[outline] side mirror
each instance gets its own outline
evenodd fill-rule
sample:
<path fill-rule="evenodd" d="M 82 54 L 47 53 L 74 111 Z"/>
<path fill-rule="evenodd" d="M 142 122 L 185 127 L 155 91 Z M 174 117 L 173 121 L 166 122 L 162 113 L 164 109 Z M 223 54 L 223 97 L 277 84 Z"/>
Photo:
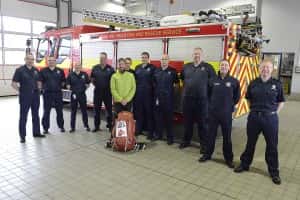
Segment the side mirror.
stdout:
<path fill-rule="evenodd" d="M 32 39 L 27 39 L 26 41 L 26 45 L 29 49 L 31 47 L 32 43 Z"/>
<path fill-rule="evenodd" d="M 31 52 L 32 40 L 31 39 L 27 39 L 26 42 L 26 51 L 25 49 L 26 55 L 28 54 L 31 54 Z"/>

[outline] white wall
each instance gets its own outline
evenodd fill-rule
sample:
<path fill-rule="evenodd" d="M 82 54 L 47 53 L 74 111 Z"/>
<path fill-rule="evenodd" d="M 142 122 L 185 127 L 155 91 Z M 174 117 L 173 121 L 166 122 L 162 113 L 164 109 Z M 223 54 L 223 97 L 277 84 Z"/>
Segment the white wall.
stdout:
<path fill-rule="evenodd" d="M 80 25 L 84 24 L 82 21 L 82 14 L 77 12 L 73 12 L 72 15 L 72 23 L 75 25 Z"/>
<path fill-rule="evenodd" d="M 1 7 L 3 15 L 5 15 L 17 17 L 26 18 L 44 21 L 52 22 L 56 23 L 56 9 L 52 7 L 45 6 L 39 5 L 23 2 L 16 0 L 1 0 Z"/>
<path fill-rule="evenodd" d="M 299 52 L 300 44 L 300 28 L 298 20 L 300 19 L 300 11 L 299 13 L 300 5 L 300 0 L 287 0 L 283 1 L 279 0 L 263 0 L 262 5 L 262 14 L 263 32 L 272 39 L 269 44 L 265 45 L 263 51 L 268 52 L 295 52 L 296 54 L 295 62 L 299 56 Z M 300 74 L 293 73 L 291 93 L 300 93 Z"/>
<path fill-rule="evenodd" d="M 1 5 L 1 9 L 2 15 L 6 16 L 10 16 L 30 19 L 50 22 L 56 23 L 56 9 L 52 7 L 50 7 L 38 5 L 27 3 L 16 0 L 0 0 Z M 18 66 L 6 66 L 0 65 L 0 96 L 11 95 L 13 95 L 17 93 L 12 89 L 10 85 L 12 76 L 15 70 Z"/>

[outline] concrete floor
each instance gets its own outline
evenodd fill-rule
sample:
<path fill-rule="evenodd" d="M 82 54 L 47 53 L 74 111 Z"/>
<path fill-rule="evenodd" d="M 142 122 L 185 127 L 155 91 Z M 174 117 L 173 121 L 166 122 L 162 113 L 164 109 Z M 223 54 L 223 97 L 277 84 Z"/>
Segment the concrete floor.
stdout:
<path fill-rule="evenodd" d="M 135 153 L 117 153 L 103 148 L 104 144 L 109 135 L 108 133 L 86 133 L 83 129 L 80 116 L 77 117 L 78 130 L 75 134 L 63 133 L 59 132 L 55 123 L 55 114 L 53 109 L 51 133 L 44 139 L 32 139 L 30 124 L 28 122 L 28 132 L 26 144 L 20 144 L 18 134 L 18 102 L 16 97 L 0 99 L 0 199 L 19 199 L 23 200 L 30 199 L 44 200 L 53 199 L 61 200 L 68 199 L 78 200 L 119 199 L 152 199 L 158 200 L 195 199 L 224 200 L 239 199 L 243 200 L 252 199 L 262 200 L 266 199 L 279 200 L 288 199 L 293 200 L 300 199 L 300 102 L 287 102 L 286 106 L 280 115 L 280 127 L 279 150 L 282 184 L 281 186 L 274 185 L 266 172 L 266 166 L 264 158 L 265 143 L 262 136 L 260 138 L 252 167 L 248 173 L 236 174 L 222 163 L 221 139 L 218 139 L 214 156 L 214 160 L 203 164 L 197 163 L 199 149 L 191 147 L 184 150 L 179 150 L 178 145 L 168 146 L 163 141 L 155 142 L 146 151 Z M 234 121 L 233 140 L 236 164 L 245 145 L 245 117 Z M 69 130 L 69 117 L 70 113 L 67 108 L 65 112 L 66 129 Z M 146 140 L 141 135 L 138 140 Z M 90 118 L 90 126 L 94 122 Z"/>

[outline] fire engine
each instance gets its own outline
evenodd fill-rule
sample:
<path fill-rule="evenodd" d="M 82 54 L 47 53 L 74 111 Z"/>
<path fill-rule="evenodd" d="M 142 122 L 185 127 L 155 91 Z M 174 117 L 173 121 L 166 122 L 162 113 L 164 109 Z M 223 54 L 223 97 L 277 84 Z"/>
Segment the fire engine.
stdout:
<path fill-rule="evenodd" d="M 107 31 L 107 28 L 91 26 L 82 26 L 50 31 L 44 33 L 39 41 L 36 58 L 36 64 L 40 69 L 46 65 L 45 57 L 51 54 L 57 56 L 58 66 L 64 69 L 66 74 L 71 70 L 74 63 L 81 62 L 84 70 L 90 73 L 92 66 L 99 63 L 99 52 L 105 52 L 108 54 L 109 64 L 115 67 L 117 59 L 121 57 L 131 57 L 133 61 L 133 67 L 140 63 L 140 56 L 141 52 L 146 51 L 150 53 L 151 63 L 157 66 L 160 66 L 160 59 L 163 53 L 168 53 L 171 59 L 170 64 L 179 73 L 185 63 L 192 61 L 192 52 L 195 47 L 199 47 L 203 48 L 205 56 L 205 61 L 209 63 L 218 71 L 219 61 L 224 58 L 228 60 L 230 64 L 230 75 L 234 76 L 240 81 L 241 91 L 241 97 L 233 117 L 238 117 L 248 112 L 249 107 L 245 98 L 246 89 L 250 81 L 258 76 L 258 65 L 260 57 L 260 51 L 258 47 L 253 55 L 240 54 L 238 48 L 239 34 L 242 26 L 229 22 L 216 23 L 195 24 L 165 27 L 153 27 L 122 31 Z M 175 113 L 181 113 L 181 101 L 182 83 L 176 90 L 174 98 L 176 103 Z M 93 106 L 93 86 L 91 85 L 87 91 L 88 105 Z M 69 101 L 69 92 L 65 90 L 64 100 Z M 176 118 L 182 118 L 180 114 Z"/>
<path fill-rule="evenodd" d="M 203 48 L 205 56 L 205 61 L 209 63 L 218 71 L 219 61 L 224 58 L 229 60 L 231 68 L 229 73 L 240 81 L 242 97 L 238 105 L 234 116 L 238 117 L 248 112 L 249 108 L 247 102 L 244 98 L 247 86 L 251 80 L 258 76 L 259 51 L 255 56 L 243 56 L 239 54 L 236 48 L 237 36 L 239 26 L 231 23 L 217 23 L 215 24 L 186 25 L 175 27 L 164 27 L 123 31 L 82 34 L 80 37 L 81 51 L 81 61 L 84 68 L 88 71 L 98 62 L 99 52 L 106 52 L 111 63 L 115 66 L 116 60 L 121 57 L 131 57 L 133 61 L 133 67 L 140 63 L 140 53 L 146 51 L 150 53 L 151 63 L 156 66 L 160 66 L 160 58 L 163 53 L 168 53 L 171 59 L 170 64 L 179 74 L 184 64 L 191 61 L 192 57 L 192 52 L 195 47 L 199 47 Z M 181 95 L 182 87 L 178 87 L 175 92 L 176 112 L 181 113 Z M 92 94 L 93 87 L 90 87 L 87 92 L 88 98 L 88 102 L 92 103 Z"/>

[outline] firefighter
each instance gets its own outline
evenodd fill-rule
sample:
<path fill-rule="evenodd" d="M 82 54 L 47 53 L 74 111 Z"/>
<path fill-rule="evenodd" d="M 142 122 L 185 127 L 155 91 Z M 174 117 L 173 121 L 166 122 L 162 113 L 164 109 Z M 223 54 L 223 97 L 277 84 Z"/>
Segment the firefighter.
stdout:
<path fill-rule="evenodd" d="M 155 114 L 155 124 L 156 128 L 155 131 L 157 139 L 162 140 L 162 133 L 164 129 L 166 129 L 167 137 L 167 144 L 172 146 L 173 142 L 173 131 L 172 127 L 173 121 L 172 123 L 173 115 L 173 107 L 174 101 L 173 103 L 174 93 L 174 84 L 178 84 L 179 80 L 175 69 L 171 68 L 168 64 L 169 64 L 169 57 L 167 54 L 163 54 L 161 60 L 161 67 L 155 71 L 154 78 L 154 100 L 155 104 L 154 108 Z"/>
<path fill-rule="evenodd" d="M 191 63 L 185 64 L 181 73 L 181 77 L 183 81 L 184 86 L 183 97 L 183 104 L 184 126 L 184 136 L 179 148 L 187 148 L 190 144 L 193 133 L 193 126 L 195 120 L 198 127 L 198 134 L 200 141 L 200 153 L 204 153 L 207 131 L 208 104 L 207 90 L 208 80 L 216 76 L 214 69 L 211 65 L 203 61 L 203 50 L 200 48 L 195 48 L 193 52 L 193 62 Z"/>
<path fill-rule="evenodd" d="M 34 62 L 34 58 L 32 54 L 28 54 L 25 58 L 25 64 L 17 68 L 13 76 L 12 83 L 12 87 L 19 93 L 20 115 L 19 124 L 19 128 L 20 142 L 25 144 L 26 128 L 27 118 L 29 109 L 31 109 L 32 117 L 32 127 L 33 137 L 37 137 L 42 138 L 46 136 L 40 133 L 39 104 L 40 106 L 40 88 L 41 90 L 40 74 L 38 70 L 33 66 Z"/>
<path fill-rule="evenodd" d="M 125 70 L 133 74 L 133 75 L 135 79 L 135 72 L 132 68 L 132 59 L 130 57 L 126 57 L 125 60 L 125 66 L 126 64 L 125 68 L 127 68 Z M 134 113 L 133 107 L 132 105 L 130 111 Z M 133 103 L 134 100 L 134 96 L 132 101 Z"/>
<path fill-rule="evenodd" d="M 272 61 L 268 60 L 263 60 L 259 67 L 260 77 L 252 81 L 249 85 L 247 90 L 246 97 L 250 105 L 250 112 L 248 116 L 247 127 L 247 142 L 246 147 L 240 158 L 241 162 L 239 166 L 233 170 L 237 173 L 240 173 L 244 171 L 248 171 L 253 159 L 256 144 L 259 134 L 262 132 L 266 142 L 266 146 L 265 159 L 268 166 L 268 170 L 273 182 L 276 184 L 281 184 L 281 180 L 279 174 L 278 149 L 278 129 L 279 123 L 278 114 L 283 107 L 285 100 L 281 83 L 277 80 L 271 77 L 274 67 Z"/>
<path fill-rule="evenodd" d="M 95 86 L 94 93 L 94 108 L 95 114 L 94 119 L 94 123 L 95 129 L 94 127 L 93 132 L 101 131 L 100 130 L 100 114 L 102 103 L 103 101 L 104 103 L 107 114 L 107 118 L 106 116 L 107 123 L 106 127 L 111 131 L 112 127 L 112 97 L 110 89 L 110 79 L 114 72 L 114 70 L 111 66 L 107 64 L 107 53 L 105 52 L 101 52 L 100 55 L 100 64 L 93 66 L 91 74 L 91 80 L 94 86 Z"/>
<path fill-rule="evenodd" d="M 199 160 L 199 162 L 204 162 L 211 159 L 211 157 L 214 151 L 215 144 L 217 133 L 218 126 L 220 125 L 221 127 L 223 138 L 223 153 L 226 163 L 228 167 L 233 168 L 233 155 L 231 138 L 232 120 L 232 114 L 234 110 L 234 106 L 238 103 L 240 96 L 240 88 L 239 81 L 233 77 L 229 75 L 229 62 L 226 60 L 222 60 L 220 63 L 220 70 L 217 77 L 212 78 L 209 82 L 208 88 L 209 108 L 209 118 L 208 120 L 209 132 L 207 136 L 207 145 L 205 153 Z"/>
<path fill-rule="evenodd" d="M 54 107 L 56 111 L 57 117 L 56 119 L 58 127 L 60 128 L 61 132 L 65 132 L 64 126 L 63 111 L 63 104 L 62 89 L 65 84 L 65 75 L 63 70 L 57 67 L 56 66 L 56 61 L 55 57 L 49 55 L 48 60 L 48 67 L 45 68 L 41 70 L 41 77 L 43 92 L 44 113 L 43 114 L 42 123 L 44 131 L 44 134 L 48 134 L 48 130 L 50 126 L 50 112 L 52 107 Z"/>
<path fill-rule="evenodd" d="M 75 132 L 76 120 L 76 114 L 78 105 L 79 103 L 80 107 L 82 115 L 82 120 L 86 131 L 90 131 L 89 124 L 88 125 L 87 104 L 87 98 L 85 92 L 88 87 L 90 82 L 88 74 L 85 72 L 81 71 L 82 67 L 80 63 L 75 64 L 75 71 L 70 73 L 67 78 L 66 85 L 67 83 L 67 88 L 71 90 L 72 91 L 71 96 L 71 128 L 69 132 L 71 133 Z"/>
<path fill-rule="evenodd" d="M 130 72 L 134 74 L 134 70 L 131 68 L 132 64 L 132 59 L 130 57 L 126 57 L 125 59 L 126 71 Z"/>
<path fill-rule="evenodd" d="M 153 108 L 153 77 L 155 69 L 154 65 L 150 64 L 150 56 L 148 52 L 143 52 L 141 55 L 141 59 L 142 63 L 135 67 L 135 71 L 136 85 L 137 85 L 136 89 L 136 93 L 134 101 L 134 111 L 136 122 L 136 133 L 140 135 L 145 128 L 148 132 L 147 139 L 152 140 L 154 139 L 153 134 L 154 129 Z"/>

